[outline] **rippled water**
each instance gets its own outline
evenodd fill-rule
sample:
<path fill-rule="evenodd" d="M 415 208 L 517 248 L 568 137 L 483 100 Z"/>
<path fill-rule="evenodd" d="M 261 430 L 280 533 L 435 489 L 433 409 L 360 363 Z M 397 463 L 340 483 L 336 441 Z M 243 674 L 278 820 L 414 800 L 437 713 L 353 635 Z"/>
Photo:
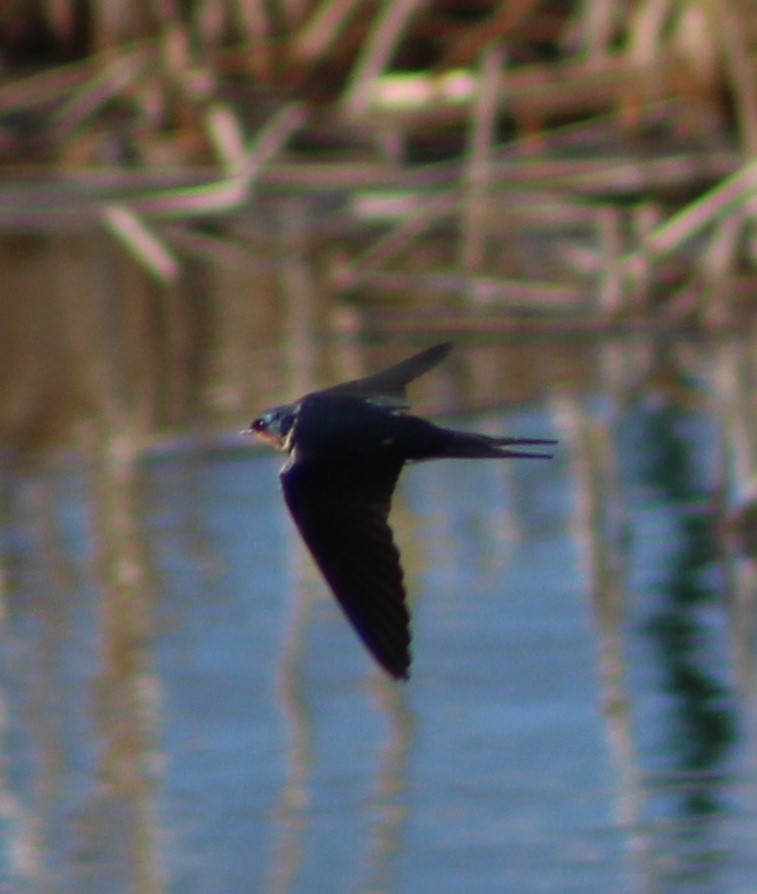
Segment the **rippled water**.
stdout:
<path fill-rule="evenodd" d="M 577 429 L 575 409 L 539 404 L 455 421 L 480 430 L 561 437 L 554 463 L 433 463 L 405 471 L 392 516 L 413 598 L 414 661 L 411 681 L 394 685 L 376 670 L 331 600 L 297 539 L 279 496 L 277 456 L 190 444 L 112 468 L 46 461 L 7 473 L 3 490 L 4 620 L 0 698 L 0 892 L 217 892 L 477 894 L 733 893 L 757 891 L 757 829 L 753 650 L 717 552 L 712 499 L 718 440 L 711 413 L 641 400 L 610 422 L 613 463 L 590 460 L 597 440 Z"/>

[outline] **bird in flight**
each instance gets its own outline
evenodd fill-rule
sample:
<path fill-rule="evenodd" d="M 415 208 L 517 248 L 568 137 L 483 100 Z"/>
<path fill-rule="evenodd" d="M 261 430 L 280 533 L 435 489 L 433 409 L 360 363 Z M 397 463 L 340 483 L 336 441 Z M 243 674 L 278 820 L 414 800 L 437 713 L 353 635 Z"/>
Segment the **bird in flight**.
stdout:
<path fill-rule="evenodd" d="M 437 459 L 518 458 L 551 459 L 551 454 L 513 448 L 557 443 L 546 439 L 493 437 L 441 427 L 406 412 L 410 406 L 405 389 L 409 383 L 443 361 L 453 346 L 449 342 L 438 344 L 380 372 L 305 395 L 294 403 L 273 407 L 257 417 L 246 431 L 290 456 L 279 473 L 284 497 L 293 519 L 322 574 L 359 637 L 384 670 L 395 679 L 408 679 L 410 663 L 410 620 L 400 558 L 388 521 L 392 495 L 405 463 Z"/>

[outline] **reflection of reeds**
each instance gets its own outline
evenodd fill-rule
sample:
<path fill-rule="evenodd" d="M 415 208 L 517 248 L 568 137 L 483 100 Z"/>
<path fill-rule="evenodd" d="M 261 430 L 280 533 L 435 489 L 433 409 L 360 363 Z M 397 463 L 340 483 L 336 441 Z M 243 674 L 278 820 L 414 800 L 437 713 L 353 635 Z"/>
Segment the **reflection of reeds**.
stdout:
<path fill-rule="evenodd" d="M 717 479 L 718 486 L 716 510 L 720 552 L 730 600 L 729 618 L 737 678 L 744 695 L 754 700 L 757 693 L 757 676 L 755 672 L 754 645 L 757 634 L 757 522 L 754 511 L 755 489 L 757 470 L 757 403 L 755 399 L 757 380 L 754 337 L 748 341 L 719 344 L 713 369 L 714 389 L 719 416 L 721 456 Z"/>
<path fill-rule="evenodd" d="M 289 553 L 293 558 L 292 602 L 289 620 L 279 659 L 278 700 L 285 726 L 285 765 L 284 776 L 274 817 L 277 824 L 277 834 L 268 875 L 267 891 L 271 894 L 286 894 L 294 885 L 302 857 L 302 840 L 307 831 L 309 822 L 308 810 L 310 801 L 313 770 L 313 724 L 309 708 L 303 694 L 302 662 L 306 633 L 309 625 L 312 605 L 311 586 L 315 574 L 292 531 Z"/>
<path fill-rule="evenodd" d="M 640 815 L 639 775 L 631 729 L 630 706 L 623 649 L 624 591 L 627 537 L 627 519 L 607 428 L 589 416 L 573 399 L 562 398 L 557 406 L 565 443 L 574 444 L 573 463 L 576 482 L 576 506 L 574 520 L 574 536 L 582 548 L 587 586 L 598 631 L 598 675 L 603 694 L 603 706 L 609 737 L 621 776 L 619 812 L 619 819 L 625 826 L 632 826 Z"/>
<path fill-rule="evenodd" d="M 34 672 L 14 691 L 4 682 L 0 694 L 0 734 L 3 750 L 7 755 L 0 768 L 0 791 L 3 803 L 2 818 L 4 829 L 3 875 L 32 890 L 44 888 L 50 879 L 47 845 L 54 833 L 51 815 L 66 769 L 65 723 L 49 707 L 66 701 L 65 683 L 61 670 L 64 654 L 61 642 L 71 628 L 70 614 L 66 603 L 46 596 L 57 587 L 70 592 L 76 577 L 67 556 L 62 548 L 57 488 L 50 478 L 24 480 L 20 474 L 16 481 L 9 474 L 2 479 L 2 524 L 16 524 L 26 531 L 32 553 L 41 559 L 46 572 L 33 588 L 29 598 L 30 608 L 41 615 L 38 633 L 24 643 L 30 652 Z M 28 735 L 36 746 L 36 760 L 32 761 L 29 785 L 19 785 L 14 773 L 17 758 L 11 738 L 14 731 L 11 707 L 14 694 L 24 702 Z M 8 638 L 10 616 L 3 614 L 3 635 Z"/>
<path fill-rule="evenodd" d="M 102 627 L 101 666 L 96 682 L 95 721 L 104 744 L 99 769 L 103 817 L 123 853 L 124 870 L 133 876 L 128 883 L 129 889 L 149 894 L 164 889 L 156 832 L 158 824 L 153 798 L 154 776 L 157 767 L 158 681 L 150 666 L 150 641 L 152 633 L 152 608 L 142 547 L 138 501 L 138 475 L 132 458 L 119 451 L 104 456 L 96 474 L 93 525 L 96 535 L 96 561 L 101 595 L 100 618 Z M 96 849 L 101 830 L 97 822 L 87 832 L 94 837 Z"/>
<path fill-rule="evenodd" d="M 386 720 L 389 734 L 381 750 L 376 773 L 374 790 L 371 797 L 372 821 L 369 836 L 369 847 L 365 859 L 367 880 L 365 886 L 366 891 L 393 891 L 393 876 L 396 865 L 396 855 L 400 848 L 406 812 L 403 800 L 406 796 L 408 764 L 413 738 L 413 717 L 406 704 L 403 691 L 380 676 L 372 686 L 378 705 L 379 710 Z"/>

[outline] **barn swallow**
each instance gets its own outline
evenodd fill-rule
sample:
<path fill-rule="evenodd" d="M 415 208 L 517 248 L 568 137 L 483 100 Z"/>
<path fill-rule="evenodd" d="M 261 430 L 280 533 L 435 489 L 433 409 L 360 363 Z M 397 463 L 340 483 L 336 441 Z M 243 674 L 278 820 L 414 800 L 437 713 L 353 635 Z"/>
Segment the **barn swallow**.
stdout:
<path fill-rule="evenodd" d="M 449 342 L 434 346 L 376 374 L 308 394 L 292 404 L 276 406 L 260 414 L 246 431 L 290 456 L 279 472 L 284 498 L 293 519 L 322 574 L 352 626 L 379 664 L 395 679 L 407 679 L 410 665 L 410 621 L 400 559 L 388 522 L 391 499 L 403 466 L 408 462 L 448 458 L 550 458 L 550 454 L 510 448 L 554 444 L 555 440 L 493 437 L 449 429 L 410 414 L 406 386 L 442 361 L 453 347 Z"/>

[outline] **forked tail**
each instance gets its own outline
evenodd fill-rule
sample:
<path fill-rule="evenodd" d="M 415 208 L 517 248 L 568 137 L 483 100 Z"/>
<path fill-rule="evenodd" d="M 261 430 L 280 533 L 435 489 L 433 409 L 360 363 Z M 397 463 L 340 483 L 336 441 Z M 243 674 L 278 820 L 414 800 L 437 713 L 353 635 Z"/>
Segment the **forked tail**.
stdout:
<path fill-rule="evenodd" d="M 515 458 L 552 459 L 553 453 L 535 452 L 517 449 L 511 447 L 552 445 L 558 442 L 553 439 L 518 438 L 492 437 L 481 434 L 454 431 L 450 431 L 452 437 L 446 446 L 441 456 L 449 458 Z"/>

